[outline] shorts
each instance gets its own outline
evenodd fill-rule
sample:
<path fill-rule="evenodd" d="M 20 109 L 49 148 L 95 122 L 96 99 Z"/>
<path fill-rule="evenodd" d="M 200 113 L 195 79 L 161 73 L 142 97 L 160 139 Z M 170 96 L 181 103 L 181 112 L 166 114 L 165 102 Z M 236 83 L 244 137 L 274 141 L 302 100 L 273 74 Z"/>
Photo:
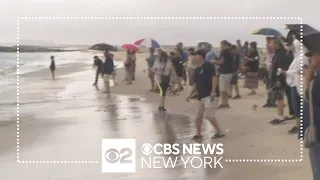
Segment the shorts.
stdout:
<path fill-rule="evenodd" d="M 157 85 L 159 89 L 160 95 L 161 97 L 165 97 L 166 95 L 167 89 L 169 88 L 170 84 L 169 82 L 158 82 Z"/>
<path fill-rule="evenodd" d="M 228 74 L 220 74 L 219 79 L 219 87 L 220 91 L 229 91 L 231 81 L 232 77 L 232 73 Z"/>
<path fill-rule="evenodd" d="M 155 74 L 151 69 L 150 67 L 148 70 L 148 78 L 150 79 L 154 79 L 155 75 Z"/>
<path fill-rule="evenodd" d="M 109 82 L 112 78 L 113 80 L 113 76 L 110 74 L 104 74 L 103 76 L 104 82 Z"/>
<path fill-rule="evenodd" d="M 218 102 L 218 100 L 216 97 L 212 102 L 210 95 L 209 97 L 203 98 L 200 101 L 199 99 L 199 103 L 197 115 L 197 120 L 205 118 L 206 119 L 214 118 L 215 116 L 216 111 Z"/>
<path fill-rule="evenodd" d="M 233 73 L 232 76 L 231 81 L 231 85 L 235 85 L 238 84 L 238 74 L 237 73 Z"/>

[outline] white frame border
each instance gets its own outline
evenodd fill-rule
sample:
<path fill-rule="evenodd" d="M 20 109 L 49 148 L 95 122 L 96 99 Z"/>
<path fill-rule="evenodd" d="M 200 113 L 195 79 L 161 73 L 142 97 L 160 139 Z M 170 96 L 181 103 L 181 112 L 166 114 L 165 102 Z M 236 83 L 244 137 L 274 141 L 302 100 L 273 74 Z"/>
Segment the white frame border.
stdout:
<path fill-rule="evenodd" d="M 98 164 L 100 161 L 20 161 L 20 148 L 19 143 L 20 139 L 20 125 L 20 116 L 19 108 L 20 104 L 19 99 L 19 77 L 19 64 L 20 60 L 19 51 L 19 43 L 20 41 L 19 36 L 20 20 L 62 20 L 60 19 L 67 20 L 300 20 L 301 27 L 300 28 L 300 64 L 300 69 L 301 75 L 300 88 L 303 89 L 303 58 L 304 54 L 303 49 L 303 18 L 301 17 L 18 17 L 17 22 L 17 40 L 16 38 L 17 47 L 16 51 L 17 55 L 17 121 L 16 119 L 17 127 L 17 149 L 16 147 L 17 155 L 17 162 L 24 164 Z M 266 163 L 275 162 L 303 162 L 303 141 L 304 140 L 300 139 L 300 158 L 294 159 L 225 159 L 225 162 L 230 162 L 234 163 L 243 162 L 268 162 Z M 301 98 L 300 103 L 300 136 L 303 135 L 303 99 Z M 301 96 L 302 97 L 304 91 L 301 91 Z"/>

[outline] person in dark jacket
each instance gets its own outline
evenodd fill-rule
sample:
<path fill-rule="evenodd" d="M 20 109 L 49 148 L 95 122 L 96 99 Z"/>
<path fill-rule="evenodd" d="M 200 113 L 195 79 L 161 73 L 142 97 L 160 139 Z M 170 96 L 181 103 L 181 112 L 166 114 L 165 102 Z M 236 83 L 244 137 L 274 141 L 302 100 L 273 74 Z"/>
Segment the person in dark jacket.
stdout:
<path fill-rule="evenodd" d="M 275 51 L 275 53 L 272 59 L 271 70 L 271 76 L 270 81 L 271 85 L 272 97 L 276 100 L 277 104 L 277 117 L 270 122 L 270 123 L 274 124 L 278 124 L 284 121 L 285 120 L 284 111 L 285 104 L 284 103 L 284 96 L 287 85 L 285 76 L 282 72 L 282 70 L 286 71 L 288 69 L 289 65 L 288 61 L 287 60 L 287 53 L 281 40 L 277 38 L 273 38 L 271 42 L 271 46 Z"/>
<path fill-rule="evenodd" d="M 113 79 L 113 75 L 115 66 L 114 65 L 113 54 L 109 53 L 110 52 L 106 52 L 104 53 L 105 57 L 105 61 L 103 65 L 103 77 L 105 85 L 105 93 L 110 93 L 110 80 Z"/>
<path fill-rule="evenodd" d="M 55 79 L 55 73 L 56 67 L 55 63 L 54 56 L 52 56 L 50 57 L 51 61 L 50 68 L 49 66 L 52 75 L 52 79 Z"/>
<path fill-rule="evenodd" d="M 313 175 L 313 180 L 317 180 L 320 179 L 320 170 L 319 172 L 320 166 L 320 124 L 320 93 L 319 95 L 320 87 L 320 43 L 317 48 L 316 46 L 314 51 L 312 50 L 304 54 L 309 57 L 311 56 L 311 67 L 307 70 L 306 75 L 306 87 L 308 87 L 305 92 L 305 100 L 303 104 L 303 133 L 310 125 L 311 118 L 310 109 L 310 97 L 312 98 L 313 109 L 314 123 L 316 130 L 315 138 L 317 143 L 309 148 L 309 153 L 310 159 Z M 309 87 L 313 79 L 312 95 L 309 96 Z M 302 133 L 299 134 L 299 140 L 301 137 Z M 319 37 L 320 40 L 320 34 Z M 308 38 L 303 38 L 306 39 Z"/>
<path fill-rule="evenodd" d="M 94 80 L 93 86 L 96 86 L 98 82 L 99 76 L 100 74 L 102 77 L 103 66 L 103 62 L 98 56 L 94 56 L 94 60 L 93 67 L 94 67 L 98 68 L 96 70 L 95 82 Z"/>

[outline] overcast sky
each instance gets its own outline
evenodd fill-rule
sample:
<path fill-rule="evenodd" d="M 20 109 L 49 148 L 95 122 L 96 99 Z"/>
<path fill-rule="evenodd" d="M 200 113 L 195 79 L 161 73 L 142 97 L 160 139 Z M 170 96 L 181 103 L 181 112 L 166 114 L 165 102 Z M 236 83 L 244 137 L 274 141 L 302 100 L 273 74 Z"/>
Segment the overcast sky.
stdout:
<path fill-rule="evenodd" d="M 258 17 L 267 16 L 299 16 L 303 17 L 305 23 L 320 29 L 320 20 L 318 22 L 320 1 L 318 0 L 220 0 L 119 0 L 1 0 L 2 4 L 0 8 L 0 30 L 1 36 L 0 43 L 13 43 L 16 39 L 16 17 L 21 16 L 103 16 L 188 16 L 254 16 Z M 59 44 L 91 44 L 99 42 L 105 42 L 120 45 L 126 43 L 133 43 L 135 40 L 146 37 L 153 37 L 162 44 L 173 44 L 181 41 L 188 45 L 193 45 L 199 41 L 209 41 L 217 45 L 223 38 L 234 42 L 237 38 L 244 40 L 263 42 L 264 37 L 250 35 L 253 30 L 260 27 L 274 27 L 285 33 L 284 24 L 293 23 L 300 23 L 299 20 L 190 20 L 21 20 L 20 27 L 20 39 L 37 40 L 53 42 Z M 304 4 L 308 1 L 308 5 Z"/>

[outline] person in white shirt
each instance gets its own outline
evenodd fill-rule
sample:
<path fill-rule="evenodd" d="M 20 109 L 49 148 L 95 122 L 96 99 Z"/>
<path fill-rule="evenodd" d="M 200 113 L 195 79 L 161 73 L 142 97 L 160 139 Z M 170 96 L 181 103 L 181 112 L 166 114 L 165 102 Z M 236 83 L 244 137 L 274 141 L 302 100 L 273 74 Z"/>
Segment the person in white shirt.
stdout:
<path fill-rule="evenodd" d="M 301 69 L 302 65 L 307 64 L 307 59 L 304 55 L 300 56 L 300 50 L 301 44 L 299 40 L 295 39 L 293 42 L 292 46 L 289 46 L 294 54 L 294 59 L 289 68 L 287 71 L 281 71 L 285 74 L 287 83 L 291 88 L 291 100 L 295 117 L 296 119 L 296 124 L 292 129 L 287 132 L 291 134 L 297 133 L 299 132 L 300 122 L 300 110 L 301 92 L 301 85 L 303 81 L 301 83 L 301 76 L 302 78 Z M 306 50 L 305 46 L 303 48 Z"/>
<path fill-rule="evenodd" d="M 160 93 L 160 98 L 159 109 L 158 107 L 159 112 L 165 112 L 166 110 L 164 106 L 165 102 L 165 98 L 168 87 L 169 89 L 170 83 L 170 79 L 172 72 L 172 64 L 167 53 L 165 51 L 161 51 L 159 56 L 154 63 L 152 69 L 156 76 L 156 80 Z"/>

